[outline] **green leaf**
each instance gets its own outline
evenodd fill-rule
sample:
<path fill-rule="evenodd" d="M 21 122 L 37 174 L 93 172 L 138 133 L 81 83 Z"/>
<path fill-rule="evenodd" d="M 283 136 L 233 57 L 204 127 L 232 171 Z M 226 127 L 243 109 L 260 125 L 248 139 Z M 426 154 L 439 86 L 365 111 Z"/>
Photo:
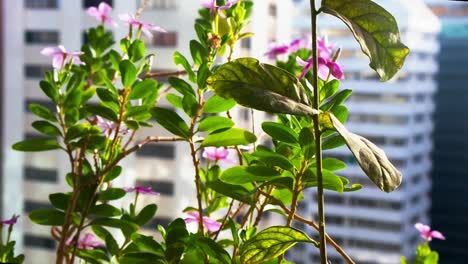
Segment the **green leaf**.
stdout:
<path fill-rule="evenodd" d="M 66 210 L 67 207 L 70 199 L 71 199 L 71 195 L 70 194 L 60 193 L 54 193 L 49 195 L 49 200 L 54 207 L 61 210 Z"/>
<path fill-rule="evenodd" d="M 191 94 L 185 94 L 182 101 L 182 106 L 185 113 L 190 117 L 194 117 L 198 109 L 199 105 L 197 100 L 195 96 Z"/>
<path fill-rule="evenodd" d="M 352 94 L 352 90 L 346 89 L 337 94 L 331 99 L 326 103 L 321 106 L 320 109 L 323 111 L 328 111 L 339 105 L 343 104 L 351 95 Z"/>
<path fill-rule="evenodd" d="M 149 222 L 154 216 L 155 215 L 157 210 L 157 206 L 154 204 L 150 204 L 146 206 L 145 206 L 135 218 L 134 220 L 137 225 L 142 226 Z"/>
<path fill-rule="evenodd" d="M 253 143 L 257 140 L 256 136 L 250 132 L 242 129 L 236 128 L 231 128 L 229 129 L 216 131 L 210 134 L 205 138 L 201 144 L 201 147 L 215 146 L 216 147 L 223 147 L 241 145 L 247 145 Z"/>
<path fill-rule="evenodd" d="M 320 90 L 320 101 L 322 102 L 332 96 L 335 95 L 339 88 L 339 84 L 340 84 L 338 80 L 334 80 L 327 82 Z"/>
<path fill-rule="evenodd" d="M 166 259 L 171 263 L 177 263 L 180 261 L 181 257 L 185 250 L 186 246 L 186 242 L 189 234 L 186 228 L 186 225 L 183 219 L 178 218 L 171 222 L 167 228 L 166 239 L 166 253 L 165 251 Z"/>
<path fill-rule="evenodd" d="M 90 211 L 91 214 L 103 217 L 112 217 L 121 215 L 122 213 L 120 210 L 113 206 L 109 204 L 101 204 L 93 206 Z"/>
<path fill-rule="evenodd" d="M 106 247 L 112 255 L 117 255 L 119 251 L 119 246 L 117 242 L 111 235 L 105 237 L 105 241 Z"/>
<path fill-rule="evenodd" d="M 109 172 L 105 174 L 104 178 L 104 182 L 110 182 L 119 176 L 122 172 L 122 167 L 120 166 L 114 166 Z"/>
<path fill-rule="evenodd" d="M 235 106 L 237 102 L 233 99 L 225 99 L 219 96 L 215 95 L 211 97 L 205 102 L 204 109 L 204 113 L 212 114 L 217 113 L 225 112 L 229 110 Z"/>
<path fill-rule="evenodd" d="M 189 128 L 183 119 L 175 112 L 168 109 L 157 107 L 153 107 L 150 111 L 154 119 L 162 126 L 170 132 L 174 134 L 183 138 L 188 139 L 190 135 Z"/>
<path fill-rule="evenodd" d="M 194 63 L 199 66 L 203 64 L 202 63 L 206 61 L 208 57 L 208 53 L 204 47 L 197 41 L 195 40 L 191 40 L 190 43 L 190 50 Z"/>
<path fill-rule="evenodd" d="M 194 96 L 195 97 L 196 95 L 194 90 L 190 84 L 184 80 L 176 77 L 171 77 L 168 79 L 170 86 L 179 92 L 179 93 L 183 95 L 190 94 Z"/>
<path fill-rule="evenodd" d="M 55 116 L 50 110 L 40 104 L 32 103 L 28 105 L 29 110 L 34 114 L 37 116 L 52 122 L 58 122 L 57 118 Z"/>
<path fill-rule="evenodd" d="M 252 190 L 248 190 L 248 189 L 241 185 L 237 185 L 229 184 L 223 182 L 219 180 L 215 180 L 217 181 L 207 182 L 207 187 L 217 192 L 218 193 L 229 197 L 242 202 L 246 204 L 251 204 L 253 203 L 252 194 Z"/>
<path fill-rule="evenodd" d="M 45 139 L 39 138 L 41 139 L 34 139 L 26 140 L 15 143 L 12 147 L 14 150 L 26 152 L 30 152 L 47 151 L 51 150 L 60 149 L 61 147 L 57 141 L 53 139 Z"/>
<path fill-rule="evenodd" d="M 176 51 L 173 56 L 174 63 L 177 65 L 181 65 L 185 70 L 188 74 L 189 78 L 190 81 L 194 82 L 196 79 L 195 75 L 190 64 L 186 58 L 180 53 L 177 51 Z"/>
<path fill-rule="evenodd" d="M 161 257 L 152 253 L 144 252 L 129 252 L 131 253 L 126 253 L 121 257 L 119 258 L 118 263 L 121 264 L 149 264 L 147 263 L 156 264 L 167 264 L 166 260 L 161 259 Z"/>
<path fill-rule="evenodd" d="M 38 131 L 46 135 L 52 136 L 54 137 L 58 137 L 62 136 L 61 131 L 54 125 L 49 122 L 45 121 L 36 121 L 32 123 L 32 127 L 33 127 Z"/>
<path fill-rule="evenodd" d="M 342 170 L 346 168 L 346 163 L 343 162 L 343 161 L 333 158 L 327 157 L 329 158 L 324 158 L 322 162 L 322 167 L 327 170 L 330 171 L 337 171 Z M 312 165 L 315 165 L 315 159 L 314 162 L 313 161 Z"/>
<path fill-rule="evenodd" d="M 322 148 L 324 150 L 334 149 L 345 145 L 346 143 L 344 139 L 341 135 L 335 135 L 325 138 L 323 143 Z"/>
<path fill-rule="evenodd" d="M 313 240 L 301 231 L 291 227 L 278 226 L 274 226 L 266 229 L 257 234 L 243 244 L 240 249 L 241 264 L 259 264 L 276 258 L 281 255 L 297 243 L 300 242 L 312 243 L 316 246 L 319 244 Z"/>
<path fill-rule="evenodd" d="M 344 192 L 344 184 L 340 176 L 336 175 L 332 172 L 325 170 L 322 170 L 323 185 L 324 189 L 335 191 L 340 193 Z M 304 179 L 307 188 L 314 187 L 318 186 L 318 182 L 316 174 L 316 170 L 317 170 L 315 166 L 312 166 L 306 171 Z"/>
<path fill-rule="evenodd" d="M 311 127 L 304 127 L 301 131 L 299 135 L 299 140 L 301 147 L 302 150 L 304 154 L 305 159 L 311 159 L 315 153 L 315 138 L 313 132 L 313 128 Z"/>
<path fill-rule="evenodd" d="M 155 93 L 157 94 L 159 89 L 158 84 L 155 80 L 151 79 L 146 79 L 142 81 L 135 84 L 129 94 L 128 97 L 129 100 L 133 100 L 140 99 L 147 96 L 151 96 Z"/>
<path fill-rule="evenodd" d="M 185 264 L 200 263 L 200 256 L 202 259 L 207 258 L 209 261 L 209 263 L 224 264 L 231 264 L 233 263 L 228 253 L 224 250 L 222 246 L 209 238 L 199 234 L 192 234 L 190 237 L 188 242 L 189 246 L 186 254 L 184 254 L 184 258 L 181 263 Z"/>
<path fill-rule="evenodd" d="M 240 185 L 257 181 L 265 181 L 272 180 L 281 176 L 279 172 L 274 169 L 268 167 L 262 166 L 236 166 L 228 169 L 223 172 L 219 178 L 222 181 L 229 184 Z"/>
<path fill-rule="evenodd" d="M 44 81 L 40 81 L 40 87 L 43 92 L 55 103 L 57 103 L 59 99 L 59 94 L 58 89 L 55 88 L 50 82 Z"/>
<path fill-rule="evenodd" d="M 297 78 L 293 75 L 284 70 L 268 64 L 261 64 L 258 60 L 251 58 L 242 58 L 231 62 L 224 64 L 215 70 L 213 74 L 208 78 L 207 82 L 208 86 L 216 92 L 216 94 L 224 98 L 231 98 L 237 101 L 241 105 L 263 111 L 274 113 L 280 113 L 300 115 L 313 115 L 318 114 L 318 111 L 310 107 L 304 88 Z"/>
<path fill-rule="evenodd" d="M 101 201 L 104 201 L 117 200 L 125 196 L 126 195 L 126 191 L 122 189 L 118 188 L 110 188 L 103 191 L 100 191 L 97 195 L 97 199 Z"/>
<path fill-rule="evenodd" d="M 296 144 L 298 143 L 298 136 L 296 132 L 292 129 L 280 123 L 272 122 L 264 122 L 263 124 L 262 122 L 262 127 L 263 131 L 272 137 L 273 139 L 287 143 Z"/>
<path fill-rule="evenodd" d="M 208 132 L 219 130 L 219 129 L 230 128 L 234 126 L 234 122 L 230 119 L 225 117 L 217 116 L 210 116 L 201 120 L 198 127 L 198 130 L 203 132 L 210 131 Z"/>
<path fill-rule="evenodd" d="M 350 132 L 340 122 L 334 115 L 329 114 L 330 120 L 337 131 L 343 138 L 362 169 L 371 180 L 382 190 L 386 192 L 390 192 L 396 189 L 401 183 L 402 178 L 401 174 L 391 163 L 384 152 L 374 144 L 365 138 Z"/>
<path fill-rule="evenodd" d="M 285 157 L 282 155 L 274 152 L 258 150 L 252 154 L 253 156 L 257 158 L 262 162 L 268 165 L 269 166 L 277 166 L 285 170 L 289 170 L 294 168 L 293 164 Z"/>
<path fill-rule="evenodd" d="M 200 67 L 197 73 L 197 80 L 198 88 L 201 89 L 205 88 L 206 86 L 206 82 L 207 78 L 211 75 L 211 73 L 206 63 L 203 63 Z"/>
<path fill-rule="evenodd" d="M 61 211 L 59 211 L 55 209 L 40 209 L 32 211 L 29 215 L 29 219 L 30 217 L 31 221 L 39 225 L 52 226 L 59 226 L 63 225 L 65 217 L 65 213 Z"/>
<path fill-rule="evenodd" d="M 137 39 L 132 43 L 128 49 L 128 54 L 131 61 L 135 62 L 139 60 L 144 57 L 146 52 L 144 42 L 140 40 Z"/>
<path fill-rule="evenodd" d="M 131 222 L 125 220 L 110 218 L 99 218 L 92 220 L 90 223 L 91 226 L 96 226 L 94 225 L 100 226 L 104 226 L 116 228 L 120 229 L 124 232 L 122 233 L 130 234 L 138 230 L 139 229 L 138 225 L 135 224 Z"/>
<path fill-rule="evenodd" d="M 110 120 L 108 121 L 118 122 L 118 117 L 116 113 L 110 108 L 100 105 L 87 105 L 82 109 L 86 112 L 92 115 L 98 115 L 104 118 Z"/>
<path fill-rule="evenodd" d="M 386 81 L 392 78 L 404 64 L 405 59 L 410 50 L 400 41 L 400 35 L 397 23 L 394 17 L 387 11 L 373 1 L 369 0 L 322 0 L 322 4 L 321 8 L 324 12 L 337 17 L 343 21 L 349 28 L 360 45 L 362 50 L 370 59 L 370 67 L 374 69 L 379 75 L 382 81 Z"/>
<path fill-rule="evenodd" d="M 124 60 L 120 62 L 119 67 L 120 72 L 122 77 L 122 84 L 126 87 L 131 87 L 134 82 L 135 82 L 137 75 L 137 71 L 133 63 L 128 60 Z"/>
<path fill-rule="evenodd" d="M 138 248 L 139 251 L 142 251 L 151 253 L 159 256 L 160 257 L 164 258 L 164 254 L 162 246 L 157 242 L 155 241 L 153 237 L 149 236 L 145 236 L 137 233 L 133 233 L 135 234 L 132 234 L 131 238 L 134 243 Z"/>
<path fill-rule="evenodd" d="M 169 94 L 166 95 L 166 100 L 172 105 L 177 108 L 182 109 L 183 109 L 183 107 L 182 102 L 183 98 L 177 95 L 169 93 Z"/>

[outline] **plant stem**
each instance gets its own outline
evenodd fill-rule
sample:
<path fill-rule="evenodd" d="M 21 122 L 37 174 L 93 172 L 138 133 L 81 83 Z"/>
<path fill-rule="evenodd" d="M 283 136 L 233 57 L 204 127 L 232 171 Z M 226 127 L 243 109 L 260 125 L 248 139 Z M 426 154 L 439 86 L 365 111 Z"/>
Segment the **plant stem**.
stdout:
<path fill-rule="evenodd" d="M 327 254 L 325 233 L 325 223 L 324 200 L 323 175 L 322 174 L 322 148 L 320 127 L 319 120 L 319 115 L 314 115 L 313 118 L 316 150 L 315 151 L 317 173 L 317 196 L 319 219 L 320 248 L 320 254 L 321 264 L 327 264 Z M 318 67 L 317 32 L 317 13 L 315 5 L 315 0 L 310 0 L 311 18 L 313 53 L 312 52 L 313 60 L 313 78 L 312 83 L 314 90 L 314 97 L 313 108 L 318 110 L 320 105 L 320 100 L 318 82 Z"/>
<path fill-rule="evenodd" d="M 194 137 L 196 133 L 195 129 L 198 119 L 201 115 L 204 104 L 203 99 L 203 93 L 200 89 L 198 92 L 198 101 L 199 103 L 198 108 L 195 114 L 192 118 L 190 128 L 190 136 L 189 143 L 191 151 L 192 161 L 194 166 L 195 172 L 195 183 L 197 195 L 197 199 L 199 218 L 198 232 L 201 234 L 204 234 L 203 220 L 203 210 L 201 188 L 200 165 L 200 161 L 197 157 L 197 149 L 194 142 Z"/>

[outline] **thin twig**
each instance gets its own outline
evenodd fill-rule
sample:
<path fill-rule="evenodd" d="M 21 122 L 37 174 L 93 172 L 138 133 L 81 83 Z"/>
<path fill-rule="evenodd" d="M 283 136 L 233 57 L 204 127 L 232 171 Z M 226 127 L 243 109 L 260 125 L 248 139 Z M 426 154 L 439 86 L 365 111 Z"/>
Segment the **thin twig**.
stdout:
<path fill-rule="evenodd" d="M 186 75 L 187 73 L 187 71 L 183 70 L 179 71 L 175 71 L 163 72 L 155 72 L 146 74 L 143 78 L 145 79 L 149 78 L 153 78 L 168 77 L 175 76 Z"/>

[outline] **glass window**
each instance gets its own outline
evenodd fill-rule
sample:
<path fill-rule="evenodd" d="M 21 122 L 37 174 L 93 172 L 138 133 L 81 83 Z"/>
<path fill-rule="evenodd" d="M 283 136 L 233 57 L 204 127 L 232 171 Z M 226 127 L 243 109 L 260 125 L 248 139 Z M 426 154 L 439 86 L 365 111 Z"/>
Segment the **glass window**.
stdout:
<path fill-rule="evenodd" d="M 26 31 L 25 32 L 25 42 L 28 44 L 58 44 L 59 42 L 59 34 L 57 31 L 39 30 L 28 30 Z"/>
<path fill-rule="evenodd" d="M 32 9 L 54 9 L 58 8 L 58 0 L 25 0 L 24 5 L 25 3 L 25 8 Z"/>
<path fill-rule="evenodd" d="M 25 77 L 28 79 L 39 79 L 43 78 L 46 72 L 52 70 L 52 67 L 49 65 L 36 65 L 28 64 L 30 65 L 25 65 Z"/>
<path fill-rule="evenodd" d="M 142 157 L 158 158 L 165 159 L 174 159 L 175 157 L 175 150 L 174 145 L 155 144 L 153 145 L 146 145 L 136 152 L 136 155 Z"/>
<path fill-rule="evenodd" d="M 152 41 L 152 45 L 159 47 L 176 47 L 177 45 L 177 32 L 167 32 L 165 33 L 157 33 L 153 36 Z"/>
<path fill-rule="evenodd" d="M 25 167 L 24 170 L 24 177 L 25 179 L 30 181 L 47 182 L 57 182 L 58 178 L 58 174 L 56 170 L 46 169 L 37 168 L 29 167 Z"/>
<path fill-rule="evenodd" d="M 153 1 L 149 1 L 148 7 L 154 9 L 158 10 L 171 9 L 176 9 L 177 7 L 178 1 L 172 0 L 151 0 Z M 139 0 L 138 2 L 138 6 L 140 6 L 142 1 L 144 0 Z"/>
<path fill-rule="evenodd" d="M 84 0 L 83 3 L 83 7 L 85 8 L 94 7 L 98 6 L 101 2 L 105 2 L 111 6 L 113 6 L 113 1 L 111 0 Z"/>
<path fill-rule="evenodd" d="M 24 237 L 24 245 L 27 247 L 34 248 L 38 248 L 50 250 L 55 248 L 56 242 L 51 238 L 37 235 L 29 234 L 25 234 Z"/>

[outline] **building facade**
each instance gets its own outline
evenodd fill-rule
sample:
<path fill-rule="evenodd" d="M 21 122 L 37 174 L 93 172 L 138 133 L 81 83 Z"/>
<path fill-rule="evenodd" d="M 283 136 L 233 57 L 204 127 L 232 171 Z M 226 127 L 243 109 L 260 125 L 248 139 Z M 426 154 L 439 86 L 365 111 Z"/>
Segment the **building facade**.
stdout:
<path fill-rule="evenodd" d="M 352 89 L 353 93 L 346 105 L 349 110 L 349 119 L 347 126 L 350 130 L 369 139 L 383 149 L 392 162 L 403 174 L 403 183 L 397 190 L 389 194 L 380 191 L 363 173 L 346 147 L 327 152 L 325 156 L 337 157 L 347 162 L 348 167 L 340 173 L 350 179 L 351 183 L 361 183 L 364 188 L 358 192 L 340 194 L 326 191 L 325 208 L 328 234 L 335 239 L 356 262 L 362 264 L 397 264 L 401 255 L 411 257 L 420 239 L 414 223 L 429 222 L 431 180 L 430 180 L 432 141 L 434 102 L 433 97 L 437 87 L 435 79 L 438 68 L 436 58 L 439 47 L 437 37 L 440 26 L 438 20 L 425 5 L 422 1 L 388 0 L 375 1 L 394 14 L 398 22 L 403 42 L 409 47 L 411 51 L 402 70 L 389 82 L 381 83 L 376 73 L 368 66 L 369 62 L 353 37 L 341 21 L 325 14 L 319 17 L 319 30 L 321 35 L 328 35 L 330 42 L 343 49 L 339 61 L 344 67 L 346 79 L 341 83 L 341 88 Z M 319 263 L 319 249 L 298 245 L 290 255 L 290 260 L 300 263 Z M 311 190 L 300 205 L 299 213 L 303 216 L 317 218 L 316 193 Z M 298 20 L 294 27 L 299 30 L 296 34 L 307 34 L 310 30 L 310 20 L 308 16 L 308 3 L 304 3 L 303 18 Z M 339 254 L 329 247 L 331 263 L 345 263 Z M 316 237 L 317 231 L 310 229 L 309 233 Z"/>
<path fill-rule="evenodd" d="M 26 263 L 32 263 L 39 258 L 45 263 L 54 258 L 56 244 L 50 235 L 50 228 L 32 224 L 26 214 L 32 210 L 49 207 L 48 194 L 68 190 L 64 175 L 69 170 L 67 160 L 63 153 L 56 151 L 41 153 L 22 153 L 11 150 L 12 144 L 25 138 L 34 138 L 40 136 L 29 126 L 34 119 L 27 106 L 30 103 L 38 103 L 53 108 L 39 88 L 38 84 L 46 71 L 51 70 L 50 59 L 40 54 L 41 49 L 47 46 L 63 45 L 70 51 L 79 50 L 84 40 L 84 33 L 87 28 L 96 25 L 96 21 L 84 12 L 89 6 L 96 6 L 102 1 L 96 0 L 67 1 L 63 0 L 24 0 L 20 1 L 2 1 L 3 6 L 2 41 L 3 48 L 2 67 L 2 120 L 2 164 L 0 192 L 2 201 L 0 216 L 4 218 L 16 213 L 23 212 L 19 222 L 15 229 L 14 239 L 18 241 L 18 252 L 22 252 L 27 256 Z M 157 197 L 142 197 L 141 207 L 144 203 L 155 202 L 159 207 L 156 217 L 147 227 L 154 235 L 157 224 L 165 225 L 173 218 L 181 215 L 182 209 L 189 205 L 194 205 L 193 170 L 188 156 L 189 150 L 185 143 L 148 145 L 124 161 L 124 176 L 119 177 L 117 185 L 124 186 L 142 185 L 149 186 L 162 194 Z M 159 34 L 153 39 L 147 39 L 148 51 L 157 53 L 157 59 L 154 64 L 154 71 L 176 70 L 171 57 L 176 50 L 186 55 L 190 54 L 188 42 L 196 36 L 193 27 L 200 1 L 190 0 L 152 0 L 142 15 L 143 20 L 155 23 L 167 30 L 168 34 Z M 293 8 L 292 0 L 269 0 L 267 1 L 256 1 L 252 21 L 261 21 L 251 24 L 249 31 L 258 32 L 254 37 L 241 43 L 236 52 L 237 56 L 263 56 L 270 42 L 280 38 L 289 38 L 290 26 L 289 10 Z M 117 0 L 106 0 L 114 7 L 113 16 L 117 21 L 117 14 L 136 12 L 140 1 Z M 247 109 L 240 108 L 232 112 L 234 118 L 244 127 L 250 127 L 251 117 Z M 137 135 L 142 139 L 149 135 L 169 135 L 162 127 L 156 127 L 143 130 Z M 121 26 L 113 30 L 117 41 L 126 34 L 127 27 Z M 260 122 L 265 116 L 261 113 L 255 113 L 257 124 L 256 131 L 260 131 Z"/>
<path fill-rule="evenodd" d="M 468 118 L 465 108 L 468 101 L 468 70 L 465 66 L 468 62 L 468 3 L 446 3 L 442 1 L 427 1 L 434 13 L 441 19 L 442 27 L 440 38 L 440 51 L 438 59 L 440 68 L 437 78 L 439 89 L 435 96 L 436 112 L 434 116 L 435 121 L 433 163 L 432 179 L 433 183 L 432 196 L 431 221 L 434 228 L 441 231 L 447 237 L 447 241 L 433 241 L 432 245 L 440 254 L 440 263 L 460 264 L 465 263 L 468 256 L 468 251 L 466 246 L 468 242 L 468 205 L 465 201 L 465 193 L 468 182 L 468 174 L 463 166 L 468 160 L 468 156 L 465 151 L 468 147 L 468 140 L 467 136 L 468 130 L 467 122 Z"/>

